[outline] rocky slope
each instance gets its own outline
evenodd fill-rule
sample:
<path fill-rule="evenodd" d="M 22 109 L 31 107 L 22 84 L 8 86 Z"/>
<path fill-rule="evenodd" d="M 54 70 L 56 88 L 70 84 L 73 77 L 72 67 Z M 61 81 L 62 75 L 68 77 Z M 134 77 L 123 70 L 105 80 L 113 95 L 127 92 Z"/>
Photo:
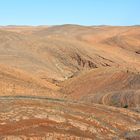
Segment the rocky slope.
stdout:
<path fill-rule="evenodd" d="M 43 139 L 41 140 L 48 139 L 74 139 L 78 140 L 83 139 L 87 140 L 98 139 L 104 140 L 105 139 L 109 140 L 116 139 L 125 139 L 125 133 L 134 133 L 140 129 L 139 120 L 140 122 L 140 115 L 134 112 L 124 109 L 119 109 L 112 107 L 95 104 L 91 106 L 87 104 L 55 99 L 35 98 L 27 96 L 28 97 L 0 97 L 0 137 L 2 140 L 8 139 L 12 140 L 19 139 L 19 140 L 26 139 Z"/>
<path fill-rule="evenodd" d="M 27 26 L 16 26 L 0 27 L 0 105 L 0 139 L 7 139 L 73 139 L 130 139 L 132 140 L 139 139 L 140 121 L 140 35 L 140 27 L 138 26 L 125 27 L 99 26 L 89 26 L 89 27 L 77 25 L 63 25 L 59 26 L 41 26 L 37 27 Z"/>

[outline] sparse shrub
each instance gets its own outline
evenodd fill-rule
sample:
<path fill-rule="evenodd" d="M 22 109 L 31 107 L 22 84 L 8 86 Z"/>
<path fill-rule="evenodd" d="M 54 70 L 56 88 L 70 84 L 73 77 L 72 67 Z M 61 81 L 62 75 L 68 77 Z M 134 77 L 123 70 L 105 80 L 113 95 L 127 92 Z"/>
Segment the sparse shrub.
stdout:
<path fill-rule="evenodd" d="M 128 107 L 127 103 L 126 106 L 125 104 L 123 108 L 128 108 Z"/>

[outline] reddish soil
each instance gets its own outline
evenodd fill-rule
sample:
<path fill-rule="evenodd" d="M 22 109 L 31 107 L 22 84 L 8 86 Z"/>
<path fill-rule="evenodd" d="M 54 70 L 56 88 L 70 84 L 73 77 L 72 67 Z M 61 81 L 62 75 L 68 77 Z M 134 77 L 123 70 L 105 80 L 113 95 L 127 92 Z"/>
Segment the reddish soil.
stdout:
<path fill-rule="evenodd" d="M 140 27 L 138 26 L 125 27 L 99 26 L 88 26 L 90 27 L 75 25 L 64 25 L 60 26 L 41 26 L 37 27 L 27 26 L 14 26 L 0 27 L 0 139 L 5 140 L 26 140 L 31 139 L 38 140 L 55 139 L 78 140 L 82 139 L 109 140 L 115 139 L 130 140 L 140 139 L 140 64 Z"/>

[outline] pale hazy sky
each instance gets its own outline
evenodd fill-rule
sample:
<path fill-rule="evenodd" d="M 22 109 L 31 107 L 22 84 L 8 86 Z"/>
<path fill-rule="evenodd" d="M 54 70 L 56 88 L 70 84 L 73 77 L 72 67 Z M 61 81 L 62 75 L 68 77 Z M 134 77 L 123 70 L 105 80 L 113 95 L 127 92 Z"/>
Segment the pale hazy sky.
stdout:
<path fill-rule="evenodd" d="M 0 25 L 46 25 L 67 24 L 72 24 L 93 25 L 136 25 L 140 24 L 140 0 L 0 0 Z"/>

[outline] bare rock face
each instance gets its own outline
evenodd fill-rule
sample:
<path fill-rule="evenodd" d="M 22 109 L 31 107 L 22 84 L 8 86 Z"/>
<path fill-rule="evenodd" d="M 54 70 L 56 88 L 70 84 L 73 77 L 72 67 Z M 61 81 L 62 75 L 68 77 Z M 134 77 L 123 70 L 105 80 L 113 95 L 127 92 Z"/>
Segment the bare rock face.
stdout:
<path fill-rule="evenodd" d="M 140 50 L 140 26 L 125 27 L 95 26 L 88 27 L 76 25 L 63 25 L 59 26 L 21 27 L 12 26 L 10 27 L 0 27 L 0 139 L 5 140 L 54 140 L 56 139 L 67 140 L 135 140 L 139 139 L 140 121 Z"/>

